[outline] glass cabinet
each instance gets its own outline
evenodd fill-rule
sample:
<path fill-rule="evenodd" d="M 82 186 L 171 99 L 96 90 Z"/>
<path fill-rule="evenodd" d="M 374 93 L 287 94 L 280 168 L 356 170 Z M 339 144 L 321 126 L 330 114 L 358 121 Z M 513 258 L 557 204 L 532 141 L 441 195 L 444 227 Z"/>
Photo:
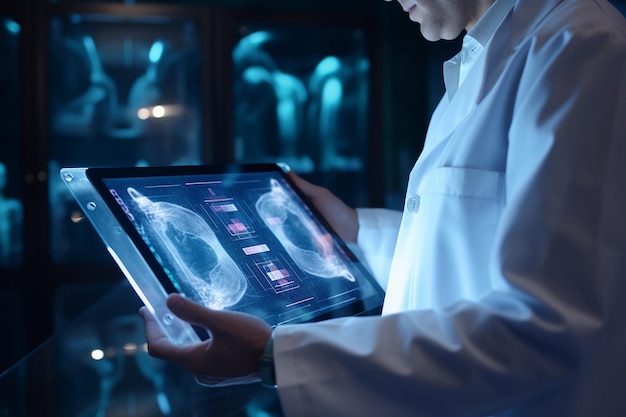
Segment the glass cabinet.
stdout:
<path fill-rule="evenodd" d="M 232 77 L 233 155 L 236 162 L 265 162 L 280 161 L 288 164 L 292 169 L 316 183 L 329 187 L 350 204 L 358 206 L 370 205 L 377 198 L 376 179 L 371 177 L 374 130 L 373 117 L 376 90 L 372 88 L 372 80 L 377 74 L 377 66 L 373 59 L 372 37 L 376 36 L 371 22 L 362 19 L 359 23 L 346 20 L 335 22 L 324 16 L 308 16 L 306 20 L 290 17 L 235 14 L 233 18 L 231 55 Z"/>
<path fill-rule="evenodd" d="M 369 92 L 369 60 L 363 31 L 355 29 L 285 25 L 242 25 L 239 29 L 242 34 L 232 52 L 234 73 L 235 156 L 237 160 L 263 162 L 281 160 L 299 172 L 306 173 L 317 171 L 359 171 L 363 169 L 366 156 Z M 312 48 L 304 48 L 302 43 L 312 45 Z"/>
<path fill-rule="evenodd" d="M 203 85 L 209 81 L 203 75 L 203 46 L 208 40 L 202 35 L 207 26 L 200 13 L 194 13 L 192 9 L 109 7 L 103 11 L 62 9 L 47 18 L 47 120 L 49 143 L 49 171 L 50 243 L 51 257 L 56 263 L 90 262 L 108 255 L 98 250 L 101 246 L 91 226 L 86 222 L 58 175 L 59 169 L 65 166 L 128 166 L 197 164 L 203 162 L 203 147 L 207 140 L 204 113 Z"/>
<path fill-rule="evenodd" d="M 376 139 L 372 131 L 372 35 L 366 25 L 340 23 L 327 26 L 325 16 L 309 17 L 307 24 L 294 16 L 273 20 L 270 13 L 250 16 L 230 10 L 176 6 L 79 5 L 61 2 L 47 9 L 45 31 L 46 126 L 50 260 L 54 271 L 68 271 L 80 282 L 80 271 L 100 277 L 99 281 L 57 284 L 52 301 L 56 342 L 53 355 L 54 376 L 66 389 L 56 393 L 57 415 L 71 416 L 92 415 L 188 415 L 191 404 L 184 401 L 196 385 L 177 370 L 149 357 L 145 349 L 142 324 L 137 314 L 139 301 L 129 287 L 108 300 L 107 308 L 90 320 L 70 319 L 109 292 L 101 269 L 93 266 L 113 263 L 94 229 L 82 214 L 57 173 L 64 166 L 152 166 L 285 161 L 296 171 L 323 185 L 329 185 L 351 203 L 367 205 L 376 188 L 368 186 L 371 146 Z M 211 398 L 211 407 L 234 407 L 226 391 L 214 391 L 224 398 Z M 243 387 L 256 394 L 260 387 Z M 134 406 L 136 414 L 124 414 Z"/>
<path fill-rule="evenodd" d="M 2 59 L 0 66 L 0 123 L 2 127 L 0 146 L 0 269 L 15 268 L 21 266 L 23 259 L 23 204 L 21 196 L 21 177 L 19 129 L 20 110 L 20 58 L 19 47 L 22 27 L 16 18 L 9 14 L 0 14 L 0 55 Z"/>
<path fill-rule="evenodd" d="M 285 162 L 307 179 L 327 187 L 353 205 L 381 205 L 384 200 L 380 117 L 379 66 L 375 15 L 301 13 L 251 12 L 241 8 L 167 2 L 8 0 L 0 4 L 0 123 L 0 322 L 11 336 L 0 344 L 0 416 L 127 416 L 192 415 L 199 409 L 206 415 L 261 415 L 266 406 L 278 413 L 275 395 L 257 385 L 202 393 L 193 398 L 199 387 L 186 373 L 148 357 L 137 312 L 139 301 L 58 175 L 61 167 L 165 166 L 219 163 Z M 28 351 L 31 355 L 9 368 Z"/>

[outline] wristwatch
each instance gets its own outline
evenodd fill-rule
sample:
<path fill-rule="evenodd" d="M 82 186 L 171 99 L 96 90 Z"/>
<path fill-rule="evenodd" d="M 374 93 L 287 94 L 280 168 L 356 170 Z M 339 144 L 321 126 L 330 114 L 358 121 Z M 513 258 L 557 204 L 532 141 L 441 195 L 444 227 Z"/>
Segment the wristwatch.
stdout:
<path fill-rule="evenodd" d="M 276 384 L 275 369 L 273 353 L 274 335 L 274 329 L 271 334 L 259 359 L 259 373 L 261 381 L 264 386 L 276 388 L 277 386 Z"/>

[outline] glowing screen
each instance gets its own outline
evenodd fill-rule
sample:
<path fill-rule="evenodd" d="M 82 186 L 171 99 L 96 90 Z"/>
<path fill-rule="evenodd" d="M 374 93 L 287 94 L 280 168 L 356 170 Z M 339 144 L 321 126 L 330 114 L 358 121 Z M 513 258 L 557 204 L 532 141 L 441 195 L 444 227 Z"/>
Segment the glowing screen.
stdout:
<path fill-rule="evenodd" d="M 102 179 L 118 207 L 121 220 L 132 225 L 131 236 L 143 243 L 160 267 L 161 276 L 169 280 L 175 289 L 209 308 L 243 311 L 259 316 L 271 324 L 305 321 L 350 306 L 361 309 L 368 299 L 382 300 L 381 291 L 349 250 L 325 228 L 279 172 L 252 172 L 248 173 L 169 176 L 146 176 Z M 350 310 L 341 315 L 355 313 Z"/>

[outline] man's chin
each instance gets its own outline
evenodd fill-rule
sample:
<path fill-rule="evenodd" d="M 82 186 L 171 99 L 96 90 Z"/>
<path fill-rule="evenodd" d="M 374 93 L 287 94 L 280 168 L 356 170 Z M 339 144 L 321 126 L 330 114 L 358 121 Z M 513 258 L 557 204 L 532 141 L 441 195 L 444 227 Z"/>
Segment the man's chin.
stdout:
<path fill-rule="evenodd" d="M 432 42 L 436 42 L 443 39 L 440 35 L 441 34 L 433 33 L 433 32 L 426 29 L 421 25 L 420 26 L 420 30 L 423 38 L 428 41 Z"/>
<path fill-rule="evenodd" d="M 423 25 L 420 25 L 420 30 L 422 35 L 425 40 L 432 42 L 443 41 L 441 40 L 447 41 L 451 41 L 456 39 L 460 36 L 462 32 L 454 34 L 455 33 L 447 33 L 445 32 L 428 30 L 428 28 L 424 28 Z"/>

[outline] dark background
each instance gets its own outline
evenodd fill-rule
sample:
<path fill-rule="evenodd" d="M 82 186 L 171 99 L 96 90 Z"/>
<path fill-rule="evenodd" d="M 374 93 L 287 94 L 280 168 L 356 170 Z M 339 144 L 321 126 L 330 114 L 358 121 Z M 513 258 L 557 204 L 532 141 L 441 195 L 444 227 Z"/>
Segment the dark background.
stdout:
<path fill-rule="evenodd" d="M 228 67 L 224 61 L 227 35 L 241 17 L 270 20 L 276 16 L 296 22 L 306 18 L 320 24 L 343 22 L 358 26 L 361 22 L 371 39 L 372 76 L 371 81 L 370 159 L 366 168 L 367 181 L 357 183 L 369 197 L 368 205 L 401 208 L 406 178 L 421 149 L 429 117 L 443 90 L 441 64 L 457 51 L 459 40 L 430 44 L 421 38 L 418 25 L 409 21 L 397 2 L 388 3 L 382 0 L 273 0 L 207 0 L 131 2 L 102 1 L 96 2 L 80 0 L 49 2 L 34 0 L 3 0 L 0 6 L 0 17 L 8 17 L 20 23 L 19 60 L 0 58 L 0 95 L 14 94 L 19 100 L 14 103 L 1 102 L 0 113 L 17 128 L 0 126 L 0 158 L 8 167 L 9 181 L 4 191 L 6 196 L 19 199 L 24 207 L 23 240 L 23 256 L 12 266 L 0 269 L 0 323 L 3 331 L 0 337 L 0 373 L 55 335 L 59 321 L 69 322 L 125 279 L 110 259 L 87 261 L 77 254 L 71 262 L 57 263 L 51 256 L 49 178 L 58 174 L 48 171 L 49 161 L 55 150 L 52 146 L 47 122 L 49 113 L 47 92 L 53 87 L 47 79 L 47 29 L 49 20 L 55 16 L 96 13 L 119 14 L 121 20 L 129 11 L 135 16 L 141 11 L 193 15 L 203 22 L 202 31 L 203 51 L 211 58 L 202 77 L 204 87 L 200 87 L 206 110 L 206 129 L 202 139 L 202 163 L 233 162 L 232 114 L 228 106 L 219 106 L 230 101 Z M 332 183 L 326 184 L 341 197 L 345 189 Z M 626 2 L 615 0 L 623 12 Z M 16 51 L 0 50 L 5 57 Z M 93 233 L 87 238 L 98 240 Z"/>

